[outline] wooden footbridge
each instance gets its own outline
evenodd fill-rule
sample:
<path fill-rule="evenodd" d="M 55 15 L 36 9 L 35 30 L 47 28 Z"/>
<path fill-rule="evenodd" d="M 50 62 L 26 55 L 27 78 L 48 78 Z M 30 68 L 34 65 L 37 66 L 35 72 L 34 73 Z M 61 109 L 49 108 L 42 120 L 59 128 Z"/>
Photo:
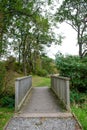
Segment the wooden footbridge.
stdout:
<path fill-rule="evenodd" d="M 15 84 L 15 109 L 16 113 L 14 116 L 7 125 L 6 124 L 5 130 L 81 130 L 81 128 L 73 116 L 70 111 L 70 103 L 69 84 L 69 78 L 57 76 L 51 76 L 51 86 L 49 87 L 46 86 L 42 87 L 32 87 L 32 76 L 28 76 L 21 78 L 17 78 Z"/>

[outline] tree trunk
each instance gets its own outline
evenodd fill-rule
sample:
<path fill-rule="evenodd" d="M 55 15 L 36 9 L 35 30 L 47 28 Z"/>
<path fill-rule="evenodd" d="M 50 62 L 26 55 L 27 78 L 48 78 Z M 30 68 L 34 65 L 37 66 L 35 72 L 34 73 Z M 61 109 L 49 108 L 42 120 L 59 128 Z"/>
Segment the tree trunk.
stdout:
<path fill-rule="evenodd" d="M 23 46 L 23 53 L 22 51 L 23 59 L 23 70 L 25 77 L 27 75 L 26 62 L 26 58 L 25 47 L 25 43 Z"/>
<path fill-rule="evenodd" d="M 81 59 L 82 57 L 82 43 L 80 37 L 80 26 L 78 26 L 78 39 L 79 51 L 79 55 Z"/>
<path fill-rule="evenodd" d="M 25 76 L 27 75 L 27 71 L 26 64 L 26 56 L 24 52 L 23 57 L 23 72 Z"/>
<path fill-rule="evenodd" d="M 20 66 L 20 58 L 21 60 L 20 55 L 21 51 L 20 50 L 21 49 L 20 46 L 19 44 L 19 59 L 18 60 Z"/>
<path fill-rule="evenodd" d="M 79 55 L 81 59 L 82 57 L 82 44 L 83 43 L 79 42 Z"/>

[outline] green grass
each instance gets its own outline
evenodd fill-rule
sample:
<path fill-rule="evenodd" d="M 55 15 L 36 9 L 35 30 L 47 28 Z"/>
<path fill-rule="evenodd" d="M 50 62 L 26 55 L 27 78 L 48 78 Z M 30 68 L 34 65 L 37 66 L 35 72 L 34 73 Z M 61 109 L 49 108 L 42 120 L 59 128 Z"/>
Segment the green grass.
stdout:
<path fill-rule="evenodd" d="M 76 115 L 84 130 L 87 130 L 87 104 L 83 104 L 80 106 L 76 105 L 72 106 L 72 112 Z"/>
<path fill-rule="evenodd" d="M 13 115 L 14 110 L 9 108 L 0 108 L 0 130 L 4 130 L 3 129 L 5 125 L 8 121 Z"/>
<path fill-rule="evenodd" d="M 37 76 L 33 76 L 32 79 L 32 86 L 35 87 L 48 86 L 50 87 L 50 78 L 41 77 Z"/>

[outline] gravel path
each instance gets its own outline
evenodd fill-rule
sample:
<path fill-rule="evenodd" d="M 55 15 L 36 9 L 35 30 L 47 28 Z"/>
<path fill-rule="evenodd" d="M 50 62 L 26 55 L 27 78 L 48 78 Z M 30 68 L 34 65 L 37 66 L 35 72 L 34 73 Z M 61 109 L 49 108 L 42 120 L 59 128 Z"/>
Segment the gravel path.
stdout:
<path fill-rule="evenodd" d="M 76 125 L 76 121 L 72 118 L 62 118 L 64 119 L 58 118 L 43 118 L 45 117 L 41 118 L 21 118 L 17 117 L 19 118 L 15 117 L 17 118 L 13 118 L 10 122 L 6 130 L 81 130 L 77 128 Z"/>

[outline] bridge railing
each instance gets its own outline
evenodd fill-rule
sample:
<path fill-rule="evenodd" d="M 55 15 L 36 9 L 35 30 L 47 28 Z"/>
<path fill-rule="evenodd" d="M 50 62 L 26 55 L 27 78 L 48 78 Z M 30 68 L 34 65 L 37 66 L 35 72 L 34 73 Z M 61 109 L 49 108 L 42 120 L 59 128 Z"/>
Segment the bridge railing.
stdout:
<path fill-rule="evenodd" d="M 70 101 L 69 88 L 69 81 L 70 79 L 66 77 L 56 76 L 51 76 L 51 87 L 52 89 L 58 97 L 62 102 L 68 111 L 70 111 Z"/>
<path fill-rule="evenodd" d="M 30 91 L 32 87 L 32 76 L 25 76 L 27 77 L 18 78 L 16 79 L 15 84 L 15 110 L 18 111 L 22 105 Z"/>

